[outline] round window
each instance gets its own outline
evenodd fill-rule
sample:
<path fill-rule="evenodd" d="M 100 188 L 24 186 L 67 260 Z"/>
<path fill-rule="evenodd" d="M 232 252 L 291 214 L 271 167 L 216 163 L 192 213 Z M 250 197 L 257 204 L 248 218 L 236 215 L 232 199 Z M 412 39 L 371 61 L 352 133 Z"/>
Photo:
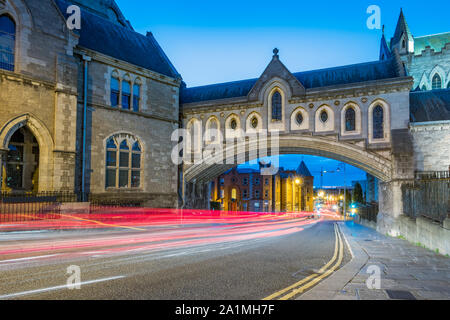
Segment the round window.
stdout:
<path fill-rule="evenodd" d="M 237 121 L 234 119 L 232 119 L 230 123 L 230 125 L 231 129 L 236 130 L 237 128 Z"/>
<path fill-rule="evenodd" d="M 320 115 L 320 118 L 323 123 L 326 123 L 328 120 L 328 115 L 327 111 L 323 110 Z"/>
<path fill-rule="evenodd" d="M 257 117 L 253 117 L 251 121 L 251 124 L 252 128 L 256 129 L 258 127 L 259 121 L 258 123 L 258 119 Z"/>
<path fill-rule="evenodd" d="M 302 124 L 304 120 L 302 112 L 298 112 L 296 116 L 296 121 L 298 125 L 302 125 Z"/>

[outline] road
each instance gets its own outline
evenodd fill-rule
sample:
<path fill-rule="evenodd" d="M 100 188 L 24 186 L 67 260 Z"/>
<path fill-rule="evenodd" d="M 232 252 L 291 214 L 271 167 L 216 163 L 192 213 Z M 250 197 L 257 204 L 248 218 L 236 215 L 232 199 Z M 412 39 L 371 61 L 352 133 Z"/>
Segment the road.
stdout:
<path fill-rule="evenodd" d="M 94 299 L 231 300 L 294 299 L 317 284 L 349 261 L 350 256 L 343 237 L 334 221 L 298 215 L 265 216 L 225 219 L 190 219 L 171 221 L 160 220 L 156 223 L 149 223 L 146 219 L 138 224 L 125 223 L 119 219 L 114 223 L 72 216 L 74 221 L 83 221 L 103 228 L 78 228 L 68 231 L 67 226 L 60 230 L 13 232 L 0 232 L 0 299 Z M 80 270 L 81 289 L 69 289 L 67 283 L 76 270 Z"/>

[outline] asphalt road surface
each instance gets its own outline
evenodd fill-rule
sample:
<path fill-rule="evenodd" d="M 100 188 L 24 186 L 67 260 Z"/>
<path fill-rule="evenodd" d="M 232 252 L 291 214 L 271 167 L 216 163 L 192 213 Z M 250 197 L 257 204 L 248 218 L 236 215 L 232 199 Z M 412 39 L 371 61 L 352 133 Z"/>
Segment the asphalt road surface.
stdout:
<path fill-rule="evenodd" d="M 118 227 L 88 230 L 23 232 L 15 233 L 0 233 L 0 299 L 73 299 L 198 300 L 235 300 L 294 299 L 317 284 L 349 261 L 350 256 L 343 237 L 334 221 L 292 217 L 266 219 L 255 221 L 226 222 L 182 225 L 176 224 L 129 228 Z"/>

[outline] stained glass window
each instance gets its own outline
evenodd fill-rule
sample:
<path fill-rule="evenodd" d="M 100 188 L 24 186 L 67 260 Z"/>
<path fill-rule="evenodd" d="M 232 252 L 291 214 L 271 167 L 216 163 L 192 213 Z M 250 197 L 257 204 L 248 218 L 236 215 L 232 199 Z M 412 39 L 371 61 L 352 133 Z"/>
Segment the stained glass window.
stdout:
<path fill-rule="evenodd" d="M 345 117 L 345 130 L 350 132 L 356 130 L 356 113 L 354 109 L 353 108 L 349 108 L 346 110 Z"/>
<path fill-rule="evenodd" d="M 283 120 L 282 119 L 282 97 L 280 93 L 280 92 L 277 91 L 273 94 L 272 99 L 272 120 L 279 121 Z"/>
<path fill-rule="evenodd" d="M 379 105 L 378 105 L 374 108 L 373 113 L 373 138 L 376 139 L 384 139 L 384 108 Z"/>

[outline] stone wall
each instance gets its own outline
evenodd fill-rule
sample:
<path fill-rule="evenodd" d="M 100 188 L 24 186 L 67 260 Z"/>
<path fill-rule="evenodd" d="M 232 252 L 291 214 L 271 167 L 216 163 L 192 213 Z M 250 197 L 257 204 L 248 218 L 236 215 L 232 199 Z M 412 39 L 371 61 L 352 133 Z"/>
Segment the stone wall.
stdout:
<path fill-rule="evenodd" d="M 448 171 L 450 164 L 450 121 L 443 121 L 439 122 L 419 123 L 412 123 L 410 131 L 411 131 L 413 139 L 414 150 L 415 166 L 417 171 Z"/>

